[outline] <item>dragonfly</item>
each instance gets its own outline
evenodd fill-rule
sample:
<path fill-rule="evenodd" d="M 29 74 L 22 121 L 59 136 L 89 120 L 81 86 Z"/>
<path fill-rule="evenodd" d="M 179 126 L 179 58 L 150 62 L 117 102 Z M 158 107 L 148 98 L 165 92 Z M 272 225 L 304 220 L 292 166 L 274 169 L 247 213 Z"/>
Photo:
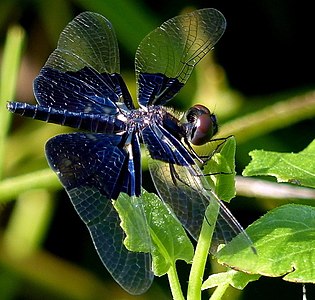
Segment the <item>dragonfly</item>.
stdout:
<path fill-rule="evenodd" d="M 83 12 L 71 21 L 61 33 L 57 46 L 34 81 L 34 92 L 38 105 L 9 101 L 7 107 L 10 112 L 44 121 L 72 127 L 80 131 L 56 136 L 46 142 L 45 152 L 48 163 L 66 190 L 75 209 L 89 231 L 98 254 L 104 265 L 119 285 L 131 294 L 142 294 L 152 285 L 154 275 L 152 270 L 150 253 L 131 252 L 124 245 L 125 234 L 120 225 L 120 218 L 113 204 L 122 193 L 126 194 L 132 199 L 142 197 L 141 143 L 146 148 L 149 158 L 149 170 L 156 189 L 160 197 L 170 208 L 193 238 L 198 239 L 207 208 L 210 203 L 217 206 L 219 213 L 215 226 L 214 246 L 222 242 L 228 243 L 235 235 L 242 234 L 250 245 L 250 239 L 238 222 L 210 188 L 200 168 L 201 157 L 196 154 L 192 145 L 203 145 L 211 141 L 218 130 L 216 116 L 201 104 L 194 105 L 179 117 L 166 105 L 184 86 L 197 63 L 212 49 L 225 31 L 226 23 L 224 16 L 216 9 L 206 8 L 171 18 L 146 36 L 139 45 L 135 55 L 135 68 L 137 88 L 137 101 L 133 101 L 120 73 L 118 44 L 112 24 L 102 15 L 92 12 Z"/>

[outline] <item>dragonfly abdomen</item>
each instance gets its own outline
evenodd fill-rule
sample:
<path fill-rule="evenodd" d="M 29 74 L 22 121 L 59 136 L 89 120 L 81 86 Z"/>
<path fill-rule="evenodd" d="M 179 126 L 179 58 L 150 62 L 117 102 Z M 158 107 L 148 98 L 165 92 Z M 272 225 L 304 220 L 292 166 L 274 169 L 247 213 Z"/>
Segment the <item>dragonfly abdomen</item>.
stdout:
<path fill-rule="evenodd" d="M 69 111 L 65 109 L 59 109 L 37 105 L 33 105 L 25 103 L 17 102 L 7 102 L 7 108 L 10 112 L 35 119 L 64 126 L 68 126 L 74 128 L 85 130 L 96 133 L 105 133 L 109 134 L 122 132 L 126 130 L 126 125 L 123 121 L 118 119 L 116 115 L 97 114 L 80 112 L 75 112 Z"/>

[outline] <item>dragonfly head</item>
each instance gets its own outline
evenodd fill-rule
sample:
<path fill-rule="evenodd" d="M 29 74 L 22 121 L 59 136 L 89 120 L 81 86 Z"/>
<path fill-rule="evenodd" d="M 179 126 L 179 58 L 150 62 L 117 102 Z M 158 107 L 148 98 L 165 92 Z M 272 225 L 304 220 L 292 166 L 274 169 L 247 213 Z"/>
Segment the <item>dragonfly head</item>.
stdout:
<path fill-rule="evenodd" d="M 190 108 L 186 113 L 184 117 L 185 119 L 185 126 L 187 130 L 187 136 L 189 141 L 194 145 L 202 145 L 210 141 L 213 136 L 218 132 L 218 126 L 216 116 L 212 113 L 211 113 L 209 109 L 202 105 L 198 104 Z"/>

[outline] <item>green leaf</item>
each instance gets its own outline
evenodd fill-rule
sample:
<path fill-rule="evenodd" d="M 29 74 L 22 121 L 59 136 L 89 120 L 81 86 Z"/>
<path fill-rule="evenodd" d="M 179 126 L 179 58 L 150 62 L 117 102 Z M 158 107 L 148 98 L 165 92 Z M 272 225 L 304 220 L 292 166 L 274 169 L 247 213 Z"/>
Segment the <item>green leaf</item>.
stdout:
<path fill-rule="evenodd" d="M 259 279 L 260 275 L 254 274 L 247 274 L 239 271 L 233 270 L 228 270 L 228 271 L 210 275 L 208 279 L 204 281 L 203 285 L 202 286 L 202 290 L 208 289 L 222 285 L 228 284 L 238 289 L 244 289 L 245 287 L 248 283 Z"/>
<path fill-rule="evenodd" d="M 295 182 L 301 185 L 315 188 L 315 139 L 309 146 L 299 153 L 282 153 L 259 150 L 255 150 L 250 152 L 252 160 L 242 173 L 245 176 L 268 175 L 276 177 L 278 182 Z"/>
<path fill-rule="evenodd" d="M 16 26 L 9 28 L 6 39 L 3 54 L 1 58 L 0 73 L 0 143 L 0 178 L 2 178 L 3 173 L 5 152 L 6 148 L 7 132 L 9 128 L 11 120 L 11 116 L 8 112 L 6 108 L 6 101 L 12 100 L 15 96 L 16 88 L 18 77 L 22 54 L 22 49 L 24 44 L 25 34 L 23 28 Z"/>
<path fill-rule="evenodd" d="M 239 251 L 232 256 L 228 255 L 229 251 L 229 247 L 235 247 L 238 237 L 237 237 L 219 252 L 219 262 L 226 264 L 234 268 L 253 274 L 257 274 L 274 277 L 283 276 L 284 280 L 295 282 L 308 282 L 315 283 L 315 208 L 301 205 L 289 204 L 277 208 L 269 212 L 251 225 L 246 231 L 251 238 L 257 251 L 257 255 L 247 256 L 243 254 L 246 249 L 239 247 Z"/>
<path fill-rule="evenodd" d="M 127 194 L 121 193 L 116 201 L 113 201 L 114 208 L 116 209 L 119 214 L 121 221 L 121 226 L 126 233 L 126 237 L 124 241 L 125 247 L 131 251 L 138 252 L 143 252 L 147 253 L 151 251 L 152 245 L 151 240 L 149 235 L 148 226 L 141 203 L 141 199 L 137 199 L 136 197 L 129 197 Z"/>
<path fill-rule="evenodd" d="M 236 142 L 234 137 L 229 137 L 223 143 L 221 147 L 220 152 L 215 151 L 212 157 L 206 164 L 203 169 L 203 174 L 215 174 L 207 177 L 211 186 L 214 187 L 215 194 L 222 200 L 226 201 L 230 201 L 235 195 L 235 160 Z"/>
<path fill-rule="evenodd" d="M 181 224 L 160 199 L 157 195 L 143 191 L 141 197 L 130 197 L 122 193 L 114 205 L 119 214 L 122 221 L 121 225 L 127 235 L 124 244 L 130 251 L 141 252 L 151 252 L 153 260 L 153 270 L 156 276 L 161 276 L 168 272 L 169 268 L 173 266 L 178 258 L 187 262 L 191 262 L 194 251 L 193 247 Z"/>

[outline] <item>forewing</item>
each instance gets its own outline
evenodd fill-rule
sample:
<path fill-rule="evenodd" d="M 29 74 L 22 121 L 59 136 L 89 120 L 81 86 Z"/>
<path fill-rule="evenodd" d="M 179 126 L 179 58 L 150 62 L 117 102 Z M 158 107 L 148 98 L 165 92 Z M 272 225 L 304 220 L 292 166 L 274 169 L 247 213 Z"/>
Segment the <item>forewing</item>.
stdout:
<path fill-rule="evenodd" d="M 171 135 L 163 132 L 163 128 L 155 124 L 150 126 L 151 134 L 159 137 L 159 143 L 152 144 L 153 139 L 149 140 L 144 136 L 144 140 L 150 156 L 149 161 L 149 168 L 153 181 L 161 199 L 167 203 L 189 233 L 196 239 L 198 239 L 200 231 L 206 212 L 207 208 L 210 204 L 214 212 L 218 212 L 217 220 L 215 224 L 208 224 L 211 226 L 215 226 L 215 230 L 212 242 L 211 250 L 214 255 L 216 253 L 220 244 L 226 244 L 233 238 L 238 235 L 242 238 L 248 247 L 252 246 L 251 240 L 238 222 L 212 191 L 206 179 L 188 151 L 182 144 L 178 145 L 179 142 Z M 163 150 L 165 158 L 162 156 Z"/>
<path fill-rule="evenodd" d="M 128 165 L 128 153 L 123 149 L 119 147 L 122 137 L 108 135 L 75 133 L 56 136 L 48 141 L 46 145 L 46 155 L 49 165 L 57 174 L 61 182 L 65 188 L 77 212 L 89 230 L 96 249 L 103 263 L 113 277 L 124 289 L 133 294 L 141 294 L 149 288 L 153 279 L 153 274 L 151 270 L 151 254 L 131 252 L 126 249 L 123 243 L 125 235 L 120 225 L 120 220 L 111 200 L 117 198 L 120 192 L 127 188 L 123 184 L 126 180 L 125 176 Z"/>
<path fill-rule="evenodd" d="M 65 28 L 60 35 L 58 42 L 57 49 L 51 54 L 44 67 L 49 67 L 64 72 L 70 71 L 75 72 L 84 68 L 85 67 L 89 67 L 100 73 L 119 73 L 119 54 L 116 36 L 113 28 L 110 22 L 103 16 L 99 14 L 91 12 L 83 12 L 73 19 Z"/>
<path fill-rule="evenodd" d="M 106 18 L 101 15 L 90 12 L 84 12 L 79 15 L 66 26 L 60 36 L 57 47 L 48 59 L 44 67 L 34 82 L 34 90 L 37 101 L 42 105 L 57 108 L 87 112 L 102 113 L 104 107 L 109 111 L 115 102 L 125 102 L 128 107 L 132 107 L 131 99 L 128 91 L 119 73 L 119 54 L 116 36 L 111 24 Z"/>
<path fill-rule="evenodd" d="M 137 51 L 135 60 L 138 89 L 138 100 L 141 105 L 162 105 L 172 98 L 181 88 L 186 82 L 190 76 L 194 67 L 213 47 L 225 31 L 226 23 L 224 16 L 218 11 L 214 9 L 208 8 L 175 17 L 165 22 L 159 27 L 146 36 L 140 44 Z"/>

